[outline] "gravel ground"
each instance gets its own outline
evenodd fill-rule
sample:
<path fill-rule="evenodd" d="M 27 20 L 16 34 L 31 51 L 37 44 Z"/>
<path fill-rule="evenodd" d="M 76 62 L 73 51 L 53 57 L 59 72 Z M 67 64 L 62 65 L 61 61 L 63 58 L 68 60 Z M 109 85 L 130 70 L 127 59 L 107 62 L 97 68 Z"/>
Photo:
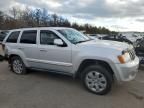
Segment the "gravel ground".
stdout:
<path fill-rule="evenodd" d="M 143 68 L 141 68 L 135 80 L 125 83 L 119 85 L 115 84 L 114 85 L 111 92 L 108 95 L 102 96 L 95 95 L 86 91 L 81 84 L 79 80 L 75 80 L 70 77 L 61 75 L 53 74 L 52 74 L 45 72 L 31 71 L 29 74 L 25 75 L 17 75 L 13 73 L 9 70 L 7 62 L 1 62 L 0 65 L 0 108 L 144 108 L 144 73 Z"/>
<path fill-rule="evenodd" d="M 143 108 L 144 106 L 144 90 L 143 92 L 144 86 L 144 73 L 141 71 L 138 73 L 137 78 L 133 81 L 119 85 L 115 84 L 114 85 L 111 92 L 107 95 L 103 96 L 98 96 L 90 93 L 85 90 L 81 84 L 79 80 L 73 80 L 71 77 L 54 74 L 47 73 L 45 72 L 31 71 L 29 74 L 20 76 L 13 73 L 9 70 L 7 62 L 3 62 L 1 63 L 0 64 L 0 108 L 43 108 L 47 107 L 62 108 L 89 108 L 87 107 L 95 108 L 97 107 L 100 108 Z"/>

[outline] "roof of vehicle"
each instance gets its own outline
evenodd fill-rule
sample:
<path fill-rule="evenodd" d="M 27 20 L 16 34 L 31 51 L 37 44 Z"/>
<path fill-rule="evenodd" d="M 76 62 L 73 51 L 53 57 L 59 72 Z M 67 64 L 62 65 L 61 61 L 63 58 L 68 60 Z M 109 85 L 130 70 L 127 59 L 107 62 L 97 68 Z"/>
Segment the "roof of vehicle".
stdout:
<path fill-rule="evenodd" d="M 10 31 L 23 30 L 31 30 L 44 29 L 52 29 L 56 30 L 65 29 L 71 29 L 73 28 L 63 27 L 32 27 L 30 28 L 25 28 L 13 29 Z"/>

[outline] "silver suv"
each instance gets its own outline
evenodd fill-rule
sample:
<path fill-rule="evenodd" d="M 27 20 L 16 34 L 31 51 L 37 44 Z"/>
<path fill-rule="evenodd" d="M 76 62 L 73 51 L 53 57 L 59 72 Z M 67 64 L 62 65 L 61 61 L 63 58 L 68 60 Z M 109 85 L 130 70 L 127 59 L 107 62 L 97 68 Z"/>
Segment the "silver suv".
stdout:
<path fill-rule="evenodd" d="M 112 84 L 114 80 L 120 82 L 125 81 L 129 81 L 135 78 L 139 64 L 139 60 L 134 51 L 132 46 L 125 43 L 111 41 L 101 40 L 93 40 L 84 35 L 76 30 L 71 28 L 53 27 L 42 27 L 40 28 L 28 28 L 12 30 L 10 32 L 3 42 L 3 47 L 5 55 L 8 59 L 10 65 L 13 72 L 17 74 L 26 74 L 27 70 L 28 69 L 45 70 L 49 72 L 54 72 L 68 75 L 81 78 L 84 86 L 88 90 L 96 94 L 101 95 L 108 93 L 111 89 Z"/>

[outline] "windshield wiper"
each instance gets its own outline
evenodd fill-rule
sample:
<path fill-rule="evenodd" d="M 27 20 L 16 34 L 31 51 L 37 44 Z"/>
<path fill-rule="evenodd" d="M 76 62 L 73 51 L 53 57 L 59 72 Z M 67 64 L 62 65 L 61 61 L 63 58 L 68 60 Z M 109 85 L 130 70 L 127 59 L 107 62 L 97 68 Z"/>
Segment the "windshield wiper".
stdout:
<path fill-rule="evenodd" d="M 88 39 L 90 40 L 86 40 L 75 42 L 75 44 L 76 44 L 89 41 L 94 40 L 92 39 Z"/>

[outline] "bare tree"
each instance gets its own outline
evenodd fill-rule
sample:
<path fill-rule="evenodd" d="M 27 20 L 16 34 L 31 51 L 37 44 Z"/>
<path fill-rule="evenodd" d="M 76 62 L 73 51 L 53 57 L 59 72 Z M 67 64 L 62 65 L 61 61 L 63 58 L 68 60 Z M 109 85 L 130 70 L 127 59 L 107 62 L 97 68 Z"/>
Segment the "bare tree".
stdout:
<path fill-rule="evenodd" d="M 57 26 L 58 24 L 58 16 L 56 14 L 52 14 L 51 17 L 51 21 L 53 26 Z"/>
<path fill-rule="evenodd" d="M 40 26 L 41 21 L 40 23 L 41 19 L 41 15 L 42 15 L 41 9 L 36 9 L 35 12 L 35 18 L 37 26 Z"/>
<path fill-rule="evenodd" d="M 47 10 L 44 8 L 42 11 L 42 15 L 41 18 L 43 27 L 44 26 L 49 26 L 50 24 L 49 25 L 50 18 Z"/>
<path fill-rule="evenodd" d="M 56 14 L 49 14 L 47 10 L 45 9 L 34 9 L 28 8 L 28 7 L 22 10 L 17 7 L 13 7 L 9 12 L 10 12 L 10 15 L 4 15 L 4 13 L 0 11 L 0 29 L 11 29 L 25 27 L 30 27 L 47 26 L 52 26 L 69 27 L 76 28 L 78 30 L 84 30 L 88 33 L 107 33 L 107 34 L 111 33 L 111 31 L 103 27 L 99 27 L 93 26 L 89 24 L 80 25 L 77 23 L 73 23 L 71 24 L 69 20 L 63 17 Z M 113 31 L 112 33 L 114 33 Z"/>
<path fill-rule="evenodd" d="M 1 24 L 0 28 L 1 30 L 4 22 L 4 16 L 3 12 L 0 11 L 0 26 Z"/>
<path fill-rule="evenodd" d="M 16 7 L 11 7 L 13 8 L 9 10 L 11 11 L 9 11 L 13 18 L 16 19 L 18 13 L 16 12 L 18 11 Z"/>

